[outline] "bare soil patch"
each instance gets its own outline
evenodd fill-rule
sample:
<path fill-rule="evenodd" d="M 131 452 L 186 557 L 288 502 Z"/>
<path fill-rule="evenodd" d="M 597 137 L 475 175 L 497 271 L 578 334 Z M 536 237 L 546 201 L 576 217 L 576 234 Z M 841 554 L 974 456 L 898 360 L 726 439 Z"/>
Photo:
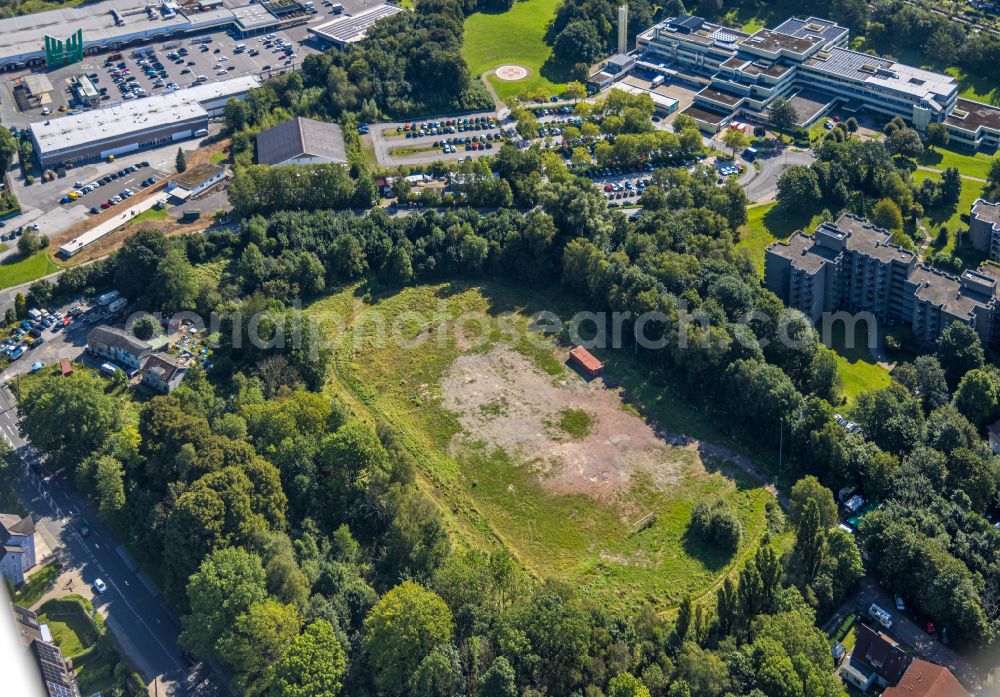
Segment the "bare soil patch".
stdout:
<path fill-rule="evenodd" d="M 607 388 L 600 379 L 587 383 L 574 374 L 555 379 L 539 370 L 527 357 L 503 345 L 489 351 L 464 353 L 455 360 L 441 381 L 442 406 L 456 414 L 464 431 L 454 437 L 452 448 L 481 443 L 491 449 L 501 449 L 513 458 L 533 465 L 545 487 L 564 493 L 583 493 L 600 500 L 613 500 L 633 486 L 635 474 L 644 471 L 654 483 L 665 487 L 677 483 L 695 459 L 691 450 L 668 446 L 645 421 L 625 411 L 619 391 Z M 576 441 L 558 426 L 564 409 L 584 410 L 593 419 L 588 435 Z"/>

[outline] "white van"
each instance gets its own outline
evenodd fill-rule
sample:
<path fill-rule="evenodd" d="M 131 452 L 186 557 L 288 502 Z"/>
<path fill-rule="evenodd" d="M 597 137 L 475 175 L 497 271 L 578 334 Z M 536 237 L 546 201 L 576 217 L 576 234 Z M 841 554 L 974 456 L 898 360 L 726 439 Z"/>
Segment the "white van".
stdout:
<path fill-rule="evenodd" d="M 888 629 L 892 627 L 893 621 L 892 615 L 873 602 L 869 609 L 869 615 L 885 628 Z"/>
<path fill-rule="evenodd" d="M 194 131 L 193 135 L 196 137 L 204 137 L 208 136 L 209 132 L 208 129 L 199 129 L 195 131 Z"/>
<path fill-rule="evenodd" d="M 208 78 L 204 75 L 198 75 L 195 81 L 196 83 L 200 83 L 207 82 Z"/>
<path fill-rule="evenodd" d="M 245 44 L 237 44 L 234 49 L 234 52 L 239 53 L 245 52 L 246 48 L 247 48 Z"/>

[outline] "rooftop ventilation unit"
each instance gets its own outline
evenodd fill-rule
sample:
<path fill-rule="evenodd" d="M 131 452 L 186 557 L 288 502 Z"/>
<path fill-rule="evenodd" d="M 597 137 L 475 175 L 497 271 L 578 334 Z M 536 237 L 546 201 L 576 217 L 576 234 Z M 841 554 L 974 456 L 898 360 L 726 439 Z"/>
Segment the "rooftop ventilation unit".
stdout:
<path fill-rule="evenodd" d="M 859 71 L 871 74 L 876 74 L 876 67 L 870 64 L 864 64 L 859 67 Z"/>
<path fill-rule="evenodd" d="M 805 25 L 804 29 L 808 31 L 822 32 L 824 28 L 820 25 L 813 23 Z"/>
<path fill-rule="evenodd" d="M 831 56 L 830 52 L 824 51 L 820 51 L 815 55 L 815 59 L 824 61 L 828 60 Z"/>

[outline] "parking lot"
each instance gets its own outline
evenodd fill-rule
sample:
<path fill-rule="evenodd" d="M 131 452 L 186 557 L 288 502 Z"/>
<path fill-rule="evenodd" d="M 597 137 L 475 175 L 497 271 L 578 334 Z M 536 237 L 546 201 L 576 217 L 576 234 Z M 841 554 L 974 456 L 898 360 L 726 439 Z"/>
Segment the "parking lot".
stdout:
<path fill-rule="evenodd" d="M 59 202 L 64 205 L 70 204 L 81 205 L 91 214 L 95 214 L 119 204 L 143 190 L 161 183 L 170 175 L 166 172 L 150 166 L 149 161 L 140 161 L 97 179 L 69 181 L 69 176 L 64 181 L 71 187 Z"/>
<path fill-rule="evenodd" d="M 2 380 L 5 382 L 15 375 L 30 372 L 40 363 L 43 367 L 58 363 L 59 359 L 64 357 L 75 359 L 83 353 L 92 323 L 83 318 L 83 311 L 86 307 L 71 303 L 51 310 L 57 314 L 49 315 L 50 319 L 43 321 L 25 320 L 25 326 L 19 325 L 12 331 L 11 336 L 0 344 L 0 353 L 9 364 L 3 369 Z M 80 309 L 71 313 L 72 308 Z"/>
<path fill-rule="evenodd" d="M 438 161 L 455 161 L 495 154 L 503 139 L 495 112 L 453 116 L 447 116 L 425 121 L 371 124 L 369 134 L 380 166 L 395 166 L 405 164 L 426 164 Z"/>
<path fill-rule="evenodd" d="M 222 32 L 196 37 L 161 42 L 88 56 L 83 62 L 46 72 L 54 90 L 49 93 L 50 103 L 21 111 L 14 96 L 15 80 L 29 73 L 25 70 L 13 72 L 5 82 L 6 89 L 0 95 L 0 117 L 6 125 L 21 128 L 33 121 L 89 108 L 77 103 L 71 89 L 71 80 L 80 75 L 90 76 L 101 94 L 98 105 L 106 106 L 120 100 L 152 95 L 192 86 L 200 74 L 206 77 L 205 83 L 246 75 L 266 78 L 298 67 L 306 54 L 320 50 L 309 42 L 306 26 L 301 26 L 267 35 L 274 38 L 270 42 L 263 36 L 240 39 Z M 120 85 L 129 84 L 143 91 L 130 90 L 127 97 Z M 291 48 L 287 54 L 278 44 L 279 39 Z M 238 52 L 234 48 L 241 43 L 246 46 L 246 51 Z M 315 21 L 327 18 L 321 12 Z M 149 68 L 155 71 L 147 75 Z"/>
<path fill-rule="evenodd" d="M 5 222 L 7 231 L 26 224 L 39 224 L 41 232 L 53 240 L 65 231 L 91 218 L 90 208 L 118 194 L 125 188 L 137 189 L 130 184 L 153 176 L 160 180 L 156 185 L 168 179 L 175 170 L 175 157 L 179 147 L 191 158 L 193 152 L 201 146 L 201 140 L 188 140 L 121 156 L 110 163 L 103 161 L 83 165 L 68 171 L 67 176 L 48 182 L 38 181 L 27 187 L 22 177 L 11 174 L 12 189 L 21 203 L 23 214 Z M 123 169 L 149 161 L 149 167 L 139 168 L 124 179 L 119 178 L 81 198 L 65 204 L 59 202 L 73 190 L 76 182 L 87 184 L 119 172 Z M 210 137 L 220 130 L 219 124 L 209 124 Z"/>

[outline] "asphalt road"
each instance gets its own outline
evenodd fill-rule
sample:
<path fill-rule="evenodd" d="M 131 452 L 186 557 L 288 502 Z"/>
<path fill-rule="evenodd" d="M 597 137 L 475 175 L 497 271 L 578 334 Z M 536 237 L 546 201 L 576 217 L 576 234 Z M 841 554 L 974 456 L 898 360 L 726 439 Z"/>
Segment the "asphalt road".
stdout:
<path fill-rule="evenodd" d="M 147 680 L 156 680 L 158 694 L 176 697 L 205 697 L 222 694 L 206 667 L 201 665 L 190 667 L 185 663 L 177 642 L 180 626 L 153 585 L 140 574 L 131 571 L 118 540 L 100 523 L 95 512 L 67 481 L 46 471 L 37 472 L 27 469 L 13 484 L 24 504 L 31 510 L 39 532 L 67 569 L 76 569 L 88 584 L 101 577 L 109 589 L 95 598 L 94 603 L 126 654 L 132 659 Z M 19 435 L 16 402 L 8 387 L 0 387 L 0 435 L 18 452 L 27 453 L 31 446 Z M 81 519 L 87 519 L 91 532 L 87 537 L 80 537 L 77 528 Z"/>

